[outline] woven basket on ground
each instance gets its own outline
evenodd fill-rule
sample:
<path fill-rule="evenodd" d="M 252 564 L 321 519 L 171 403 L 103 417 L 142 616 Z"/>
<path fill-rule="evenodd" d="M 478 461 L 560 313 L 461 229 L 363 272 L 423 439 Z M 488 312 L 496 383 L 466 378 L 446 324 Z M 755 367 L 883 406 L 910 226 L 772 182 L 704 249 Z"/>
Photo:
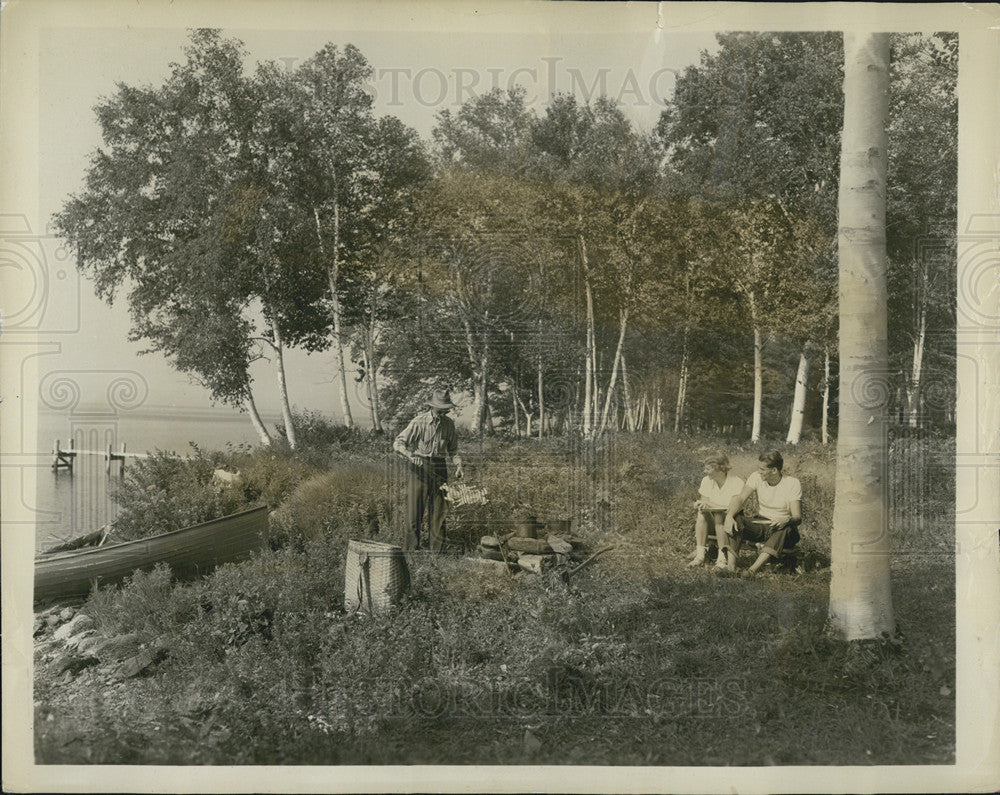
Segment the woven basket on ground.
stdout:
<path fill-rule="evenodd" d="M 345 572 L 345 589 L 344 594 L 345 608 L 350 612 L 361 611 L 372 613 L 398 603 L 410 585 L 410 575 L 402 548 L 388 543 L 368 540 L 349 540 Z"/>

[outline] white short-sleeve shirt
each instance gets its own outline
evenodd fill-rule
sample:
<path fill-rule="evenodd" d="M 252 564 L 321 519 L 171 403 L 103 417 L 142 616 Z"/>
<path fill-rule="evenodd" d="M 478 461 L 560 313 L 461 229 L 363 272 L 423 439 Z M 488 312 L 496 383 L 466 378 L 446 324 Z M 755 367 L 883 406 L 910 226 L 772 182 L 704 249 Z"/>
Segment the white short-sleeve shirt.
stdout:
<path fill-rule="evenodd" d="M 732 499 L 740 494 L 744 486 L 744 481 L 738 476 L 728 473 L 726 480 L 721 488 L 711 476 L 704 477 L 699 488 L 699 494 L 710 509 L 715 510 L 727 510 Z"/>
<path fill-rule="evenodd" d="M 801 501 L 802 491 L 800 482 L 797 478 L 783 475 L 780 481 L 775 486 L 771 486 L 765 482 L 759 471 L 755 471 L 749 475 L 745 485 L 754 489 L 758 495 L 759 515 L 774 521 L 786 521 L 791 518 L 790 505 L 793 501 Z"/>

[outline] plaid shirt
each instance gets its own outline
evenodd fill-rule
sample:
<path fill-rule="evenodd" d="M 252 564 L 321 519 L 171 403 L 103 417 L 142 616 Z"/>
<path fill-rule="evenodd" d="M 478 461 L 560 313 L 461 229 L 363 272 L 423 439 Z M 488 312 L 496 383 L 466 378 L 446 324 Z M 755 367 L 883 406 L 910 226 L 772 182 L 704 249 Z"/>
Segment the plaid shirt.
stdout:
<path fill-rule="evenodd" d="M 438 416 L 432 409 L 415 416 L 408 425 L 395 439 L 393 449 L 404 455 L 414 454 L 425 457 L 443 458 L 447 456 L 455 456 L 457 452 L 457 435 L 454 422 L 449 416 Z"/>

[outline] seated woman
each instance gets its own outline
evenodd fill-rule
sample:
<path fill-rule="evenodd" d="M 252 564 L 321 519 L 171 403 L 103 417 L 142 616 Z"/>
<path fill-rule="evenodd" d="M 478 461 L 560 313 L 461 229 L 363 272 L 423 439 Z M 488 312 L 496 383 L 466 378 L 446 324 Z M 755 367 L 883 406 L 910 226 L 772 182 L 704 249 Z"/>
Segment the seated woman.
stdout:
<path fill-rule="evenodd" d="M 744 574 L 753 575 L 766 563 L 777 558 L 783 549 L 793 547 L 799 540 L 798 526 L 801 522 L 801 507 L 802 491 L 800 481 L 796 478 L 782 474 L 783 458 L 778 450 L 760 454 L 758 469 L 749 476 L 741 492 L 732 499 L 725 517 L 723 534 L 727 540 L 727 545 L 732 546 L 734 537 L 736 546 L 728 569 L 736 570 L 736 555 L 743 540 L 761 542 L 758 558 Z M 758 516 L 748 519 L 740 512 L 746 500 L 755 492 L 758 500 Z M 720 550 L 724 542 L 720 539 Z"/>
<path fill-rule="evenodd" d="M 696 548 L 693 559 L 687 566 L 697 566 L 704 562 L 707 550 L 707 539 L 710 532 L 715 532 L 719 538 L 719 557 L 716 565 L 723 568 L 726 564 L 724 545 L 721 540 L 723 523 L 725 513 L 733 498 L 739 495 L 744 486 L 743 480 L 737 476 L 729 474 L 730 467 L 728 457 L 722 453 L 704 459 L 704 476 L 699 488 L 699 499 L 694 503 L 697 513 L 695 526 Z"/>

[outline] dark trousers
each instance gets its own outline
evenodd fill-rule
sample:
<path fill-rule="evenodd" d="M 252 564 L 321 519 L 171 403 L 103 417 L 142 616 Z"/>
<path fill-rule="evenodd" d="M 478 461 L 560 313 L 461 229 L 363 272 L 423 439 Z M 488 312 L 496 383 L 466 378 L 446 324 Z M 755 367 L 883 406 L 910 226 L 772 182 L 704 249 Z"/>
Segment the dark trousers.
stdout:
<path fill-rule="evenodd" d="M 778 530 L 772 530 L 769 526 L 770 519 L 758 516 L 750 518 L 738 514 L 736 518 L 741 540 L 764 543 L 762 551 L 767 551 L 774 557 L 778 556 L 783 549 L 789 549 L 795 546 L 801 538 L 797 527 L 786 526 Z"/>
<path fill-rule="evenodd" d="M 422 458 L 419 465 L 410 465 L 407 506 L 408 512 L 404 549 L 411 550 L 419 548 L 424 514 L 428 513 L 429 537 L 429 547 L 431 551 L 441 552 L 444 539 L 446 502 L 440 486 L 447 481 L 447 466 L 444 458 Z M 429 513 L 427 512 L 428 502 L 430 506 Z"/>

